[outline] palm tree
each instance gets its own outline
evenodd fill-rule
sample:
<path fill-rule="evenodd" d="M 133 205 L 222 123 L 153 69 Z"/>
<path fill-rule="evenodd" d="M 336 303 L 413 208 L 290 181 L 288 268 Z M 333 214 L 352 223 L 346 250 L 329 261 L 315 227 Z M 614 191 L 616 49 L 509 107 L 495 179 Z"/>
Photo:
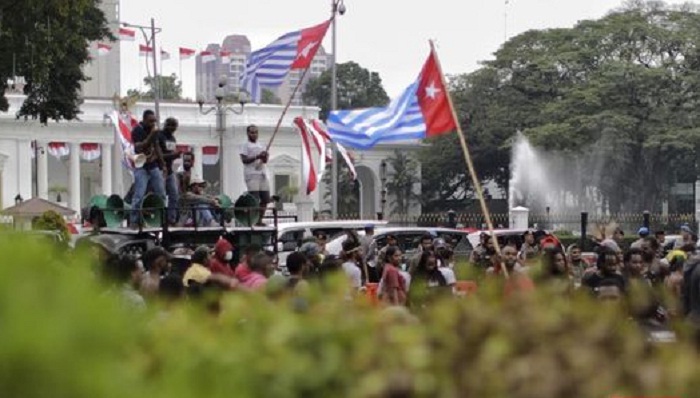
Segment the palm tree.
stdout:
<path fill-rule="evenodd" d="M 420 183 L 420 179 L 418 175 L 418 165 L 416 161 L 408 156 L 407 153 L 395 149 L 393 157 L 388 159 L 388 163 L 393 171 L 389 176 L 386 186 L 387 191 L 391 198 L 391 215 L 404 215 L 408 214 L 411 207 L 415 204 L 420 202 L 420 196 L 415 189 L 416 185 Z"/>
<path fill-rule="evenodd" d="M 343 162 L 339 162 L 338 167 L 338 215 L 344 218 L 349 218 L 359 217 L 360 207 L 360 195 L 359 182 L 353 179 L 350 171 L 347 165 Z M 324 173 L 323 179 L 324 183 L 330 186 L 332 177 L 330 167 Z M 324 194 L 324 198 L 327 205 L 331 208 L 331 193 L 329 188 Z"/>

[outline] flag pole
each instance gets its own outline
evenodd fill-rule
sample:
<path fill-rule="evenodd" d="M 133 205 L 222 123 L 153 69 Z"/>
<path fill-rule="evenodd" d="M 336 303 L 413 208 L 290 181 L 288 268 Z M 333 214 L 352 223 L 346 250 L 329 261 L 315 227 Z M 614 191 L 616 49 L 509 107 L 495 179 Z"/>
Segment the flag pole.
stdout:
<path fill-rule="evenodd" d="M 501 258 L 501 269 L 505 278 L 509 280 L 509 275 L 508 271 L 504 265 L 502 259 L 500 246 L 494 232 L 494 229 L 489 210 L 484 198 L 481 184 L 477 176 L 464 134 L 461 127 L 451 96 L 449 92 L 447 83 L 444 76 L 440 62 L 435 50 L 433 40 L 430 41 L 431 52 L 435 59 L 439 74 L 446 92 L 446 96 L 456 125 L 458 136 L 463 152 L 466 163 L 483 213 L 485 218 L 489 233 L 494 243 L 494 247 L 499 258 Z"/>
<path fill-rule="evenodd" d="M 295 96 L 303 82 L 310 67 L 305 68 L 286 105 L 284 109 L 279 118 L 272 136 L 266 147 L 266 152 L 268 152 L 278 132 L 282 122 L 288 111 Z"/>

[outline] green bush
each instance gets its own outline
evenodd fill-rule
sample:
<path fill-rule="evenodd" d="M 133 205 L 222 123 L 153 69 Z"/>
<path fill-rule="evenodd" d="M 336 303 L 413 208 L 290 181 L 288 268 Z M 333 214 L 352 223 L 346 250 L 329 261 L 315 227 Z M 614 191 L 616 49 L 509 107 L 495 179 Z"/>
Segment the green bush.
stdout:
<path fill-rule="evenodd" d="M 397 309 L 378 310 L 362 302 L 348 302 L 338 280 L 324 291 L 312 291 L 305 311 L 293 311 L 289 301 L 272 301 L 254 294 L 225 294 L 220 315 L 213 315 L 191 301 L 176 305 L 149 305 L 148 311 L 138 314 L 120 305 L 119 296 L 94 282 L 87 257 L 60 262 L 37 242 L 11 239 L 0 242 L 4 260 L 0 272 L 0 390 L 4 397 L 265 397 L 552 397 L 669 396 L 696 396 L 700 384 L 695 348 L 685 342 L 658 347 L 648 345 L 635 326 L 614 307 L 602 309 L 586 297 L 554 297 L 541 287 L 536 295 L 503 301 L 496 286 L 481 286 L 478 295 L 461 300 L 449 299 L 412 315 Z"/>

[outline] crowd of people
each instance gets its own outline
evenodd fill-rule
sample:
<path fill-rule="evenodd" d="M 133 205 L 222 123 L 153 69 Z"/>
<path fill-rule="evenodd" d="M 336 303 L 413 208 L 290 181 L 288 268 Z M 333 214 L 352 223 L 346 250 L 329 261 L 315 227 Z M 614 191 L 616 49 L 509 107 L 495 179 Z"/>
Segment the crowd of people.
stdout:
<path fill-rule="evenodd" d="M 201 176 L 191 174 L 195 159 L 193 153 L 178 149 L 176 134 L 179 124 L 176 118 L 167 118 L 161 130 L 158 125 L 155 113 L 151 110 L 145 110 L 142 119 L 133 129 L 131 133 L 134 159 L 140 157 L 142 161 L 134 162 L 134 181 L 126 200 L 135 209 L 141 209 L 145 198 L 148 193 L 158 196 L 167 206 L 167 223 L 172 226 L 216 226 L 221 224 L 220 198 L 205 194 L 207 183 Z M 244 176 L 249 194 L 257 198 L 261 208 L 266 208 L 271 199 L 269 183 L 267 179 L 266 167 L 269 157 L 267 150 L 258 141 L 258 128 L 251 124 L 247 129 L 247 142 L 241 146 L 239 153 L 244 171 Z M 133 228 L 137 228 L 142 224 L 143 216 L 142 211 L 131 211 L 128 224 Z"/>

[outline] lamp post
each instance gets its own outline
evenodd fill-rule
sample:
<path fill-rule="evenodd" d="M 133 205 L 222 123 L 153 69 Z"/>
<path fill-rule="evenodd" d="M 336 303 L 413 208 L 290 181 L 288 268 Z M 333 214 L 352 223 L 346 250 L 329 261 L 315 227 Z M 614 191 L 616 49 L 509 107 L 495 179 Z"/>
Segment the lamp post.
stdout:
<path fill-rule="evenodd" d="M 156 118 L 160 124 L 160 85 L 158 79 L 158 72 L 156 58 L 156 34 L 161 32 L 162 28 L 156 28 L 154 18 L 151 18 L 151 22 L 150 26 L 136 25 L 124 22 L 122 24 L 123 27 L 138 28 L 142 33 L 146 42 L 146 46 L 151 48 L 153 55 L 153 74 L 152 87 L 154 95 L 154 103 Z M 146 62 L 147 69 L 148 71 L 148 62 Z M 150 30 L 149 34 L 146 30 Z"/>
<path fill-rule="evenodd" d="M 385 160 L 382 160 L 380 167 L 381 193 L 381 204 L 379 216 L 378 218 L 380 221 L 384 219 L 384 217 L 386 202 L 387 188 L 386 190 L 387 174 L 387 164 Z"/>
<path fill-rule="evenodd" d="M 23 201 L 23 199 L 21 195 L 19 194 L 17 194 L 14 199 L 15 203 L 15 205 L 18 205 L 22 203 Z"/>
<path fill-rule="evenodd" d="M 240 115 L 244 112 L 244 108 L 248 101 L 248 97 L 247 92 L 243 91 L 239 93 L 238 99 L 240 107 L 238 109 L 227 106 L 224 101 L 225 93 L 225 87 L 228 81 L 227 75 L 222 75 L 219 80 L 218 86 L 215 92 L 216 104 L 210 107 L 206 110 L 203 109 L 205 100 L 201 93 L 198 99 L 199 108 L 201 115 L 207 115 L 215 111 L 216 113 L 216 130 L 219 136 L 219 148 L 220 184 L 221 194 L 225 194 L 223 180 L 224 182 L 224 150 L 224 135 L 226 131 L 226 118 L 228 111 L 236 115 Z"/>
<path fill-rule="evenodd" d="M 336 110 L 337 106 L 337 77 L 336 56 L 337 52 L 336 29 L 336 15 L 345 15 L 346 8 L 343 0 L 331 0 L 332 8 L 332 36 L 331 83 L 331 103 L 330 110 Z M 331 210 L 333 219 L 337 219 L 338 215 L 338 152 L 337 145 L 334 140 L 332 144 L 332 171 L 331 194 Z"/>

